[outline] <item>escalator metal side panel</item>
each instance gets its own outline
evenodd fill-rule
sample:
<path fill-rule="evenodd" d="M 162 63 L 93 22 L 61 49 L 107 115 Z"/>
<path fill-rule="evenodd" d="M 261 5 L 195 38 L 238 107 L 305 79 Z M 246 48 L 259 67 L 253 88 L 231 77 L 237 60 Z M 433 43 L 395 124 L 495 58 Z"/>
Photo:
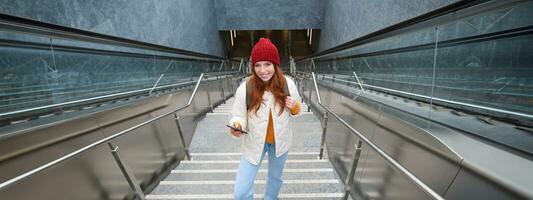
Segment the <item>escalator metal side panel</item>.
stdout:
<path fill-rule="evenodd" d="M 460 158 L 439 141 L 420 128 L 407 121 L 397 118 L 396 113 L 392 112 L 382 105 L 364 98 L 359 98 L 356 94 L 342 93 L 336 89 L 322 85 L 319 87 L 323 104 L 331 109 L 358 131 L 374 142 L 387 153 L 397 160 L 405 167 L 439 193 L 443 194 L 452 182 L 460 167 Z M 424 199 L 429 198 L 404 176 L 387 165 L 384 160 L 366 145 L 363 145 L 363 150 L 359 162 L 359 166 L 355 174 L 356 183 L 352 189 L 363 198 L 382 199 Z M 342 124 L 331 118 L 328 122 L 328 130 L 326 142 L 330 160 L 342 179 L 346 179 L 347 171 L 353 161 L 354 152 L 353 147 L 360 138 L 349 132 Z M 318 105 L 312 102 L 313 107 Z"/>
<path fill-rule="evenodd" d="M 165 94 L 155 97 L 135 100 L 127 104 L 102 110 L 97 112 L 45 125 L 39 128 L 33 128 L 21 133 L 0 140 L 1 148 L 0 158 L 6 158 L 0 161 L 1 176 L 3 181 L 51 161 L 112 134 L 177 108 L 186 104 L 193 89 L 184 89 L 171 94 Z M 113 158 L 108 146 L 103 145 L 11 186 L 7 189 L 0 192 L 1 196 L 10 199 L 120 199 L 132 197 L 132 192 Z M 158 121 L 135 130 L 113 141 L 114 146 L 118 146 L 122 161 L 128 165 L 145 192 L 158 183 L 185 155 L 183 147 L 179 138 L 174 116 L 170 115 Z M 197 123 L 209 109 L 206 85 L 201 85 L 193 103 L 190 107 L 179 112 L 182 127 L 186 144 L 190 144 Z M 209 83 L 215 85 L 223 85 L 225 91 L 230 91 L 229 85 L 223 83 L 228 80 L 223 79 Z M 34 148 L 30 151 L 20 153 L 24 148 Z M 223 101 L 222 96 L 213 99 L 219 102 Z"/>
<path fill-rule="evenodd" d="M 30 178 L 24 180 L 0 192 L 2 199 L 51 199 L 63 200 L 72 199 L 87 200 L 100 199 L 121 200 L 126 196 L 132 194 L 131 190 L 127 183 L 118 166 L 114 160 L 107 145 L 103 145 L 60 165 L 48 169 Z M 36 154 L 28 156 L 32 157 L 50 157 L 50 153 L 45 150 L 41 150 Z M 17 167 L 24 165 L 20 162 L 12 161 L 17 163 Z M 62 144 L 63 148 L 69 144 Z M 79 139 L 75 142 L 81 142 Z"/>

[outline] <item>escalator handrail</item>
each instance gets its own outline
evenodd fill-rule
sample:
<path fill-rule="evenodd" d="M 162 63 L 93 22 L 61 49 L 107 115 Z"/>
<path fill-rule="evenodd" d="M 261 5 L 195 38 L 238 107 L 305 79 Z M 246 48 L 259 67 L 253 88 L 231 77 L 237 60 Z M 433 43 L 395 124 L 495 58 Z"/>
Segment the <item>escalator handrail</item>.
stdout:
<path fill-rule="evenodd" d="M 430 196 L 434 199 L 439 200 L 445 200 L 441 196 L 410 172 L 397 161 L 393 158 L 387 154 L 375 144 L 354 128 L 346 122 L 340 117 L 338 115 L 322 104 L 314 72 L 310 75 L 312 76 L 316 93 L 317 93 L 318 103 L 324 110 L 333 116 L 350 131 L 355 134 L 365 143 L 376 152 L 381 157 L 394 169 L 404 175 L 419 188 L 425 193 Z"/>
<path fill-rule="evenodd" d="M 417 97 L 429 100 L 452 104 L 454 105 L 468 107 L 485 110 L 491 111 L 493 112 L 507 114 L 507 115 L 523 117 L 529 120 L 533 120 L 533 115 L 525 113 L 523 113 L 507 110 L 495 108 L 472 104 L 459 102 L 457 101 L 448 100 L 440 98 L 427 96 L 408 92 L 381 87 L 362 83 L 361 85 L 367 87 L 380 90 L 411 96 Z M 360 84 L 356 82 L 355 82 L 332 77 L 324 76 L 326 78 L 347 83 Z"/>
<path fill-rule="evenodd" d="M 173 114 L 186 108 L 191 105 L 201 81 L 202 81 L 204 74 L 203 72 L 199 78 L 191 95 L 187 105 L 181 107 L 166 113 L 158 116 L 126 129 L 93 143 L 79 149 L 57 159 L 40 166 L 17 176 L 6 181 L 0 184 L 0 191 L 4 190 L 10 186 L 23 180 L 39 173 L 45 170 L 55 166 L 63 162 L 78 156 L 82 154 L 103 144 L 110 142 L 116 138 L 129 133 L 134 130 Z"/>
<path fill-rule="evenodd" d="M 12 115 L 33 112 L 48 109 L 54 108 L 58 108 L 64 106 L 68 106 L 86 102 L 95 101 L 99 100 L 110 99 L 114 97 L 118 97 L 126 95 L 131 95 L 149 91 L 153 88 L 149 87 L 147 88 L 141 89 L 111 94 L 94 97 L 66 102 L 43 106 L 8 112 L 0 113 L 0 118 L 6 117 Z M 157 90 L 165 88 L 174 87 L 190 84 L 196 81 L 189 81 L 185 82 L 154 87 L 156 88 L 153 89 Z M 231 73 L 219 74 L 217 75 L 226 75 L 235 74 L 239 72 L 229 72 Z M 207 77 L 207 73 L 206 74 Z"/>

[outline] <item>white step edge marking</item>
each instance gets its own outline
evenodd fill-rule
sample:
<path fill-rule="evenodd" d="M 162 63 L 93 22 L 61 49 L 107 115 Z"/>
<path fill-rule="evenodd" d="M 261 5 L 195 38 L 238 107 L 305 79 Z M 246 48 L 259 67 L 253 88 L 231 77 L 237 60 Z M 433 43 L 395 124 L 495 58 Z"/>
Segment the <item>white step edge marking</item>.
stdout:
<path fill-rule="evenodd" d="M 184 173 L 188 174 L 189 173 L 237 173 L 237 169 L 214 169 L 210 170 L 173 170 L 170 172 L 175 174 L 179 173 Z M 333 168 L 286 168 L 288 169 L 284 169 L 284 173 L 298 173 L 317 172 L 333 172 Z M 259 169 L 259 173 L 266 173 L 268 169 Z"/>
<path fill-rule="evenodd" d="M 214 180 L 212 181 L 162 181 L 161 180 L 160 185 L 226 185 L 230 184 L 232 185 L 236 184 L 234 180 Z M 339 183 L 339 180 L 335 179 L 318 179 L 314 180 L 310 179 L 308 180 L 285 180 L 284 179 L 283 184 L 327 184 L 331 183 L 335 184 Z M 255 179 L 254 184 L 266 184 L 266 180 L 256 180 Z"/>
<path fill-rule="evenodd" d="M 228 112 L 224 111 L 224 112 L 219 111 L 215 111 L 212 113 L 207 113 L 207 115 L 228 115 L 230 114 L 229 110 Z M 314 113 L 312 112 L 302 112 L 301 114 L 303 115 L 312 114 Z"/>
<path fill-rule="evenodd" d="M 234 199 L 234 195 L 232 194 L 193 194 L 191 195 L 147 195 L 146 198 L 149 199 Z M 280 198 L 335 198 L 337 199 L 343 197 L 344 193 L 301 193 L 283 194 L 283 193 L 278 196 Z M 259 199 L 263 198 L 264 194 L 254 194 L 254 198 L 258 198 Z"/>
<path fill-rule="evenodd" d="M 240 163 L 240 160 L 194 160 L 190 161 L 186 160 L 184 160 L 179 163 L 181 164 L 225 164 Z M 328 162 L 328 160 L 308 159 L 302 159 L 300 160 L 287 160 L 286 163 L 324 163 Z M 268 160 L 263 160 L 262 163 L 268 163 Z"/>
<path fill-rule="evenodd" d="M 230 115 L 230 113 L 207 113 L 207 115 Z"/>
<path fill-rule="evenodd" d="M 191 153 L 191 156 L 226 156 L 241 155 L 243 154 L 239 152 L 227 153 L 218 153 L 214 152 L 212 153 Z M 318 155 L 318 153 L 316 152 L 289 152 L 289 155 Z"/>

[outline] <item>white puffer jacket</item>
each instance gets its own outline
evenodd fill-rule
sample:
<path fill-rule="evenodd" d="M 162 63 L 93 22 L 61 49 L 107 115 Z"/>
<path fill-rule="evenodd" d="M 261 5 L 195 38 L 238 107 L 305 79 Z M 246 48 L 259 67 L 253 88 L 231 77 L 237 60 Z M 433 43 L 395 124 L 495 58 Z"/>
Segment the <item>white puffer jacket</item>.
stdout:
<path fill-rule="evenodd" d="M 265 91 L 263 97 L 264 101 L 257 113 L 249 116 L 247 114 L 246 107 L 246 82 L 244 81 L 237 89 L 235 96 L 235 100 L 232 109 L 230 123 L 231 125 L 235 122 L 241 123 L 243 130 L 247 130 L 248 134 L 242 134 L 240 138 L 241 140 L 241 150 L 243 155 L 247 161 L 255 165 L 259 164 L 259 160 L 262 153 L 265 141 L 269 115 L 269 112 L 272 108 L 272 116 L 275 136 L 276 156 L 277 158 L 288 151 L 291 145 L 293 135 L 291 121 L 293 117 L 298 116 L 301 112 L 293 116 L 288 108 L 280 115 L 278 114 L 281 107 L 275 103 L 274 95 L 270 91 Z M 301 102 L 301 98 L 297 90 L 297 88 L 293 80 L 286 76 L 287 84 L 290 94 L 295 100 Z"/>

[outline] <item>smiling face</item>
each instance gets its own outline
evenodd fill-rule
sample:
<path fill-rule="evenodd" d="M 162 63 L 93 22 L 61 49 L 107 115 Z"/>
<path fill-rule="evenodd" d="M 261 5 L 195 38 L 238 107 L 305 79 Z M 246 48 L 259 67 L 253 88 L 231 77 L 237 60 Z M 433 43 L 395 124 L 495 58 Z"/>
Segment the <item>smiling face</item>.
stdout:
<path fill-rule="evenodd" d="M 259 78 L 265 82 L 268 82 L 273 76 L 275 72 L 275 67 L 273 63 L 269 61 L 259 61 L 254 64 L 254 70 L 256 74 Z"/>

